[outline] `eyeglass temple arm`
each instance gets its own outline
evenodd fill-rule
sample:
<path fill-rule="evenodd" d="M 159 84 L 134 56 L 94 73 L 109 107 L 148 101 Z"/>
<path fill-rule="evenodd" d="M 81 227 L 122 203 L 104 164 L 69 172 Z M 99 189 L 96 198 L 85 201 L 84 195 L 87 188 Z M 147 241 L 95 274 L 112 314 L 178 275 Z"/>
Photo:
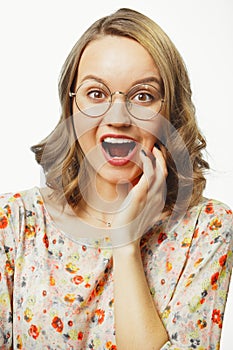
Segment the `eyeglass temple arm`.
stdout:
<path fill-rule="evenodd" d="M 72 92 L 69 92 L 69 97 L 73 97 L 76 96 L 76 93 Z"/>

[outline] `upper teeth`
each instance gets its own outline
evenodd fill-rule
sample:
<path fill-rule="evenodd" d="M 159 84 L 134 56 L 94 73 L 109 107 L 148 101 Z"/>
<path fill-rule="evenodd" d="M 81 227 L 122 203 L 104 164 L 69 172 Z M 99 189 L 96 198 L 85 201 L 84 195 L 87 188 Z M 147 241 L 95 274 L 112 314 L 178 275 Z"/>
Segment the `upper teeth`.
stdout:
<path fill-rule="evenodd" d="M 113 144 L 117 143 L 120 144 L 125 143 L 129 143 L 134 142 L 133 140 L 124 138 L 114 138 L 108 137 L 103 140 L 103 141 L 107 143 L 115 143 Z"/>

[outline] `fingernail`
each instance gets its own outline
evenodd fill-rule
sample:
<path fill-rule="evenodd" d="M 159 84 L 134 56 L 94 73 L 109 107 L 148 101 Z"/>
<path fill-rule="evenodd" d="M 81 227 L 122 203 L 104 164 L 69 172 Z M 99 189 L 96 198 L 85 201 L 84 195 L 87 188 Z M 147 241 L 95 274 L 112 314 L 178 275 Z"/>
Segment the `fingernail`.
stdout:
<path fill-rule="evenodd" d="M 141 152 L 145 155 L 143 156 L 147 156 L 146 152 L 142 149 L 141 148 Z"/>
<path fill-rule="evenodd" d="M 154 146 L 159 150 L 161 150 L 159 144 L 157 143 L 156 142 Z"/>

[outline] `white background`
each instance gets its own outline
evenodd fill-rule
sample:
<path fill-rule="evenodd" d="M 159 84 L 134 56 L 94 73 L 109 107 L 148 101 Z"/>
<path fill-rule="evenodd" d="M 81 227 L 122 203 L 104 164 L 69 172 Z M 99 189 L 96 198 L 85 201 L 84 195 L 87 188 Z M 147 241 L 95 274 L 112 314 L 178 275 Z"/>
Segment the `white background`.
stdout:
<path fill-rule="evenodd" d="M 60 112 L 57 90 L 57 85 L 60 69 L 68 53 L 81 34 L 93 21 L 122 7 L 129 7 L 142 12 L 154 19 L 168 34 L 180 51 L 187 65 L 192 85 L 193 97 L 197 110 L 198 123 L 208 142 L 208 152 L 206 156 L 210 163 L 212 170 L 208 177 L 208 184 L 204 195 L 222 200 L 233 208 L 233 192 L 232 188 L 233 178 L 232 136 L 233 116 L 232 110 L 233 102 L 232 88 L 233 80 L 233 23 L 232 19 L 233 5 L 232 0 L 162 0 L 145 1 L 109 0 L 88 1 L 68 0 L 42 0 L 34 1 L 26 0 L 5 2 L 0 0 L 0 108 L 0 160 L 0 192 L 16 191 L 40 185 L 40 170 L 29 147 L 47 136 L 57 123 Z M 233 290 L 229 295 L 222 337 L 222 350 L 231 350 L 230 336 L 233 328 L 233 317 L 228 310 L 233 309 Z"/>

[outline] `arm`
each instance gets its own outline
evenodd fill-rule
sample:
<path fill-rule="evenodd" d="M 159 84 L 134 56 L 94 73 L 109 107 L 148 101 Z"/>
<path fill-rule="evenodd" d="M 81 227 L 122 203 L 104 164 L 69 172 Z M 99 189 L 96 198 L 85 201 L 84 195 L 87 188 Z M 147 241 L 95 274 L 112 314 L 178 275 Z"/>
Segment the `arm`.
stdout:
<path fill-rule="evenodd" d="M 125 236 L 129 230 L 129 238 L 128 243 L 121 241 L 125 246 L 119 246 L 113 249 L 113 253 L 115 296 L 116 336 L 119 349 L 134 349 L 141 348 L 145 349 L 182 350 L 192 348 L 201 349 L 210 346 L 214 349 L 218 349 L 222 327 L 222 323 L 232 267 L 233 259 L 233 236 L 232 211 L 223 205 L 216 203 L 211 211 L 209 206 L 197 208 L 200 212 L 197 217 L 193 216 L 195 222 L 187 224 L 185 220 L 180 226 L 176 228 L 176 239 L 170 243 L 169 258 L 173 266 L 172 270 L 168 272 L 165 265 L 158 263 L 152 266 L 154 274 L 162 274 L 166 275 L 167 285 L 171 285 L 171 299 L 164 303 L 165 309 L 160 309 L 160 314 L 169 336 L 169 340 L 166 344 L 162 343 L 162 339 L 167 340 L 162 324 L 159 319 L 158 314 L 151 299 L 143 269 L 140 253 L 137 244 L 130 239 L 136 231 L 141 229 L 141 220 L 128 230 L 118 231 L 119 235 Z M 144 195 L 142 181 L 140 190 L 133 195 L 138 208 L 143 202 Z M 155 202 L 150 202 L 150 208 L 155 208 L 159 198 L 154 191 Z M 191 245 L 182 245 L 186 236 Z M 149 172 L 146 164 L 144 164 L 144 174 Z M 121 218 L 125 222 L 125 210 Z M 174 271 L 177 271 L 178 275 L 174 277 Z M 160 266 L 158 271 L 155 266 Z M 149 217 L 151 212 L 147 211 Z M 141 197 L 137 197 L 141 192 Z M 166 239 L 163 244 L 167 244 Z"/>
<path fill-rule="evenodd" d="M 233 261 L 233 236 L 232 213 L 225 205 L 213 204 L 213 214 L 207 214 L 206 209 L 210 206 L 203 207 L 201 214 L 196 217 L 197 223 L 192 230 L 193 236 L 191 246 L 186 250 L 182 245 L 184 238 L 189 237 L 190 225 L 184 224 L 177 228 L 178 240 L 170 242 L 163 241 L 163 244 L 176 248 L 169 252 L 173 267 L 168 273 L 162 261 L 154 264 L 152 274 L 158 274 L 158 280 L 166 275 L 166 284 L 170 285 L 172 297 L 164 309 L 160 309 L 160 313 L 168 333 L 170 340 L 159 349 L 164 350 L 205 349 L 210 346 L 212 350 L 219 347 L 223 318 Z M 137 349 L 135 342 L 142 341 L 141 348 L 156 349 L 159 339 L 151 338 L 148 332 L 143 327 L 146 323 L 139 324 L 143 319 L 141 315 L 145 316 L 148 304 L 144 303 L 145 298 L 137 303 L 136 298 L 142 289 L 135 285 L 131 291 L 131 280 L 136 280 L 139 271 L 130 270 L 130 256 L 136 257 L 136 252 L 131 244 L 114 250 L 114 257 L 118 264 L 119 270 L 115 267 L 115 297 L 116 331 L 122 335 L 123 350 L 127 339 L 129 350 L 132 342 L 132 349 Z M 183 265 L 185 268 L 174 286 L 172 271 L 176 270 L 178 277 Z M 151 321 L 144 317 L 144 322 L 155 325 L 157 321 L 153 318 L 152 307 L 149 314 Z M 158 283 L 157 297 L 164 299 Z M 149 336 L 149 340 L 153 340 L 153 344 L 148 343 L 147 336 Z M 133 264 L 136 270 L 139 260 Z M 132 316 L 135 311 L 135 320 Z M 158 328 L 159 333 L 163 328 Z M 133 340 L 129 339 L 130 333 Z M 132 309 L 132 315 L 128 311 Z M 157 331 L 153 331 L 154 337 Z"/>
<path fill-rule="evenodd" d="M 13 320 L 12 301 L 13 288 L 14 268 L 15 242 L 13 232 L 11 229 L 10 221 L 11 213 L 11 209 L 5 198 L 1 198 L 0 209 L 0 348 L 5 350 L 9 349 L 13 349 L 12 344 L 12 324 Z"/>
<path fill-rule="evenodd" d="M 168 339 L 167 333 L 161 321 L 157 311 L 147 283 L 142 263 L 139 242 L 138 240 L 126 246 L 120 247 L 113 249 L 113 264 L 114 282 L 115 315 L 116 323 L 116 336 L 118 349 L 140 350 L 142 349 L 146 350 L 159 349 L 165 344 Z"/>
<path fill-rule="evenodd" d="M 233 237 L 232 212 L 224 205 L 220 203 L 211 201 L 207 205 L 199 207 L 197 215 L 191 215 L 191 223 L 186 221 L 180 224 L 176 229 L 177 240 L 164 240 L 160 246 L 161 252 L 170 246 L 169 259 L 172 263 L 172 269 L 168 272 L 162 262 L 155 260 L 152 268 L 151 275 L 157 273 L 158 279 L 165 278 L 166 284 L 170 286 L 169 290 L 163 291 L 158 282 L 156 285 L 156 296 L 162 301 L 165 293 L 170 296 L 170 300 L 163 304 L 163 307 L 159 309 L 166 328 L 169 335 L 170 342 L 162 347 L 163 350 L 205 349 L 210 348 L 214 350 L 219 349 L 223 318 L 233 261 Z M 191 243 L 185 248 L 183 245 L 183 241 Z"/>
<path fill-rule="evenodd" d="M 120 350 L 142 350 L 158 350 L 167 342 L 168 336 L 156 309 L 153 299 L 148 286 L 142 262 L 140 247 L 140 237 L 161 215 L 164 203 L 164 193 L 165 179 L 167 174 L 166 169 L 166 165 L 161 152 L 154 148 L 153 153 L 156 158 L 156 165 L 152 162 L 150 158 L 142 154 L 141 158 L 143 165 L 143 175 L 137 185 L 131 190 L 130 197 L 123 208 L 118 218 L 114 221 L 115 227 L 121 226 L 121 229 L 116 229 L 115 236 L 118 240 L 121 236 L 123 241 L 115 241 L 115 246 L 113 250 L 114 301 L 115 309 L 117 347 Z"/>

